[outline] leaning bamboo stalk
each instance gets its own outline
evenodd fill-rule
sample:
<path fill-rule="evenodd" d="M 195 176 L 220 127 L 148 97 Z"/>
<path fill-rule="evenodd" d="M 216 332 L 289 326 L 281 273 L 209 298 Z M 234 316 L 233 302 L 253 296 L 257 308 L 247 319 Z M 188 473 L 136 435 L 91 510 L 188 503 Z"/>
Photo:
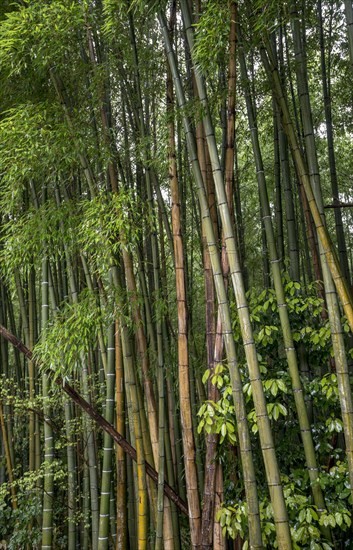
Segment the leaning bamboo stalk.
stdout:
<path fill-rule="evenodd" d="M 250 94 L 250 89 L 246 66 L 244 48 L 240 47 L 240 64 L 250 130 L 256 169 L 260 201 L 262 206 L 270 260 L 278 308 L 284 344 L 288 367 L 291 379 L 295 403 L 306 462 L 315 504 L 320 515 L 326 511 L 325 503 L 319 480 L 319 473 L 309 419 L 299 372 L 296 350 L 295 350 L 282 280 L 279 259 L 277 253 L 266 184 L 265 175 L 260 146 L 253 99 Z M 329 541 L 331 537 L 329 529 L 323 528 L 324 534 Z"/>
<path fill-rule="evenodd" d="M 62 390 L 106 432 L 114 439 L 115 443 L 122 447 L 127 454 L 136 462 L 136 451 L 122 435 L 87 401 L 64 379 L 58 376 L 54 381 Z M 17 349 L 29 360 L 34 360 L 32 352 L 14 335 L 6 328 L 0 325 L 0 334 Z M 184 515 L 188 515 L 187 505 L 165 481 L 164 488 L 165 494 L 179 509 Z M 158 482 L 158 472 L 148 463 L 146 463 L 146 473 L 153 481 Z M 44 369 L 50 374 L 51 372 L 49 368 Z M 45 368 L 43 365 L 41 368 Z"/>
<path fill-rule="evenodd" d="M 83 410 L 106 432 L 109 433 L 116 443 L 136 462 L 136 451 L 124 437 L 87 401 L 64 379 L 59 376 L 55 378 L 55 383 Z M 34 360 L 32 352 L 13 334 L 0 324 L 0 334 L 26 357 L 30 360 Z M 183 514 L 188 515 L 187 506 L 177 493 L 164 481 L 164 493 L 179 509 Z M 150 464 L 146 463 L 146 473 L 153 481 L 158 482 L 158 474 Z M 51 372 L 49 368 L 45 370 L 50 374 Z"/>
<path fill-rule="evenodd" d="M 274 89 L 281 114 L 283 127 L 288 139 L 291 149 L 293 158 L 296 165 L 298 175 L 304 187 L 310 209 L 322 248 L 324 254 L 343 308 L 352 333 L 353 333 L 353 300 L 346 281 L 343 277 L 331 238 L 325 226 L 322 218 L 314 195 L 307 168 L 306 163 L 300 149 L 285 97 L 283 91 L 277 68 L 272 58 L 271 48 L 266 37 L 263 38 L 265 49 L 262 50 L 264 64 Z"/>
<path fill-rule="evenodd" d="M 270 423 L 268 415 L 257 354 L 254 342 L 249 310 L 245 293 L 244 283 L 236 245 L 226 196 L 213 125 L 209 109 L 204 79 L 199 69 L 195 67 L 195 76 L 200 100 L 203 107 L 203 120 L 207 142 L 213 170 L 219 212 L 222 222 L 230 268 L 230 273 L 238 311 L 240 326 L 253 394 L 254 405 L 257 418 L 260 443 L 265 466 L 267 481 L 274 513 L 274 521 L 276 529 L 278 548 L 283 549 L 291 549 L 292 545 L 288 517 Z M 194 53 L 194 34 L 187 0 L 181 0 L 185 29 L 192 57 Z"/>
<path fill-rule="evenodd" d="M 166 53 L 173 77 L 179 106 L 183 114 L 183 121 L 186 138 L 198 194 L 202 218 L 204 225 L 211 259 L 215 285 L 219 305 L 221 310 L 224 339 L 226 348 L 236 414 L 244 475 L 245 490 L 248 503 L 250 542 L 253 548 L 262 548 L 262 540 L 254 466 L 252 458 L 251 446 L 241 379 L 236 359 L 235 346 L 231 322 L 230 311 L 225 289 L 217 244 L 215 240 L 213 226 L 211 221 L 201 172 L 198 160 L 195 140 L 190 122 L 185 113 L 186 101 L 173 49 L 170 40 L 165 14 L 160 10 L 158 17 L 162 32 Z"/>
<path fill-rule="evenodd" d="M 236 44 L 237 40 L 236 31 L 237 9 L 236 2 L 231 2 L 230 9 L 229 59 L 228 70 L 227 126 L 226 131 L 225 174 L 225 183 L 227 200 L 232 217 L 234 220 L 233 198 L 234 176 L 235 126 L 235 104 L 236 82 Z M 222 468 L 216 457 L 219 438 L 217 434 L 211 433 L 206 435 L 205 477 L 202 516 L 202 548 L 211 549 L 213 544 L 218 545 L 218 539 L 213 542 L 215 524 L 214 520 L 215 514 L 216 495 L 215 491 L 217 470 Z M 219 397 L 219 391 L 216 386 L 211 383 L 213 367 L 222 361 L 223 343 L 221 318 L 218 313 L 216 334 L 212 340 L 212 348 L 208 353 L 212 354 L 209 362 L 210 376 L 208 380 L 208 399 L 215 402 Z M 225 245 L 224 238 L 222 238 L 222 255 L 221 259 L 223 276 L 226 288 L 228 288 L 229 265 Z M 208 170 L 214 186 L 212 168 L 208 162 Z M 212 309 L 212 320 L 214 332 L 214 313 Z"/>
<path fill-rule="evenodd" d="M 348 286 L 340 274 L 340 269 L 331 240 L 324 222 L 324 218 L 320 213 L 318 205 L 320 189 L 318 184 L 316 187 L 317 199 L 314 195 L 308 168 L 300 149 L 278 75 L 277 68 L 270 56 L 271 54 L 266 38 L 263 38 L 268 55 L 262 49 L 263 61 L 266 69 L 273 86 L 282 115 L 282 122 L 290 144 L 294 161 L 296 165 L 298 174 L 302 180 L 319 237 L 320 251 L 322 263 L 324 282 L 332 336 L 332 340 L 337 368 L 337 378 L 346 443 L 346 451 L 349 467 L 351 484 L 353 488 L 353 450 L 352 446 L 353 436 L 353 406 L 346 355 L 344 349 L 344 344 L 338 304 L 332 283 L 333 278 L 346 314 L 350 312 L 349 302 L 343 303 L 345 294 L 349 300 Z M 317 177 L 318 172 L 313 156 L 309 155 L 310 162 L 312 162 L 312 178 Z M 307 127 L 307 138 L 313 140 L 313 132 Z M 309 149 L 314 155 L 315 149 L 314 145 L 310 144 Z M 310 124 L 310 114 L 305 111 L 308 118 L 305 123 Z"/>
<path fill-rule="evenodd" d="M 351 481 L 353 481 L 353 450 L 351 446 L 353 439 L 353 403 L 343 336 L 343 331 L 337 297 L 321 242 L 319 246 L 324 281 L 324 285 L 334 353 L 336 364 L 336 369 L 345 438 L 349 472 Z M 292 4 L 293 26 L 293 39 L 296 58 L 296 67 L 299 97 L 305 138 L 305 145 L 308 163 L 308 170 L 309 180 L 312 186 L 315 199 L 324 227 L 326 226 L 321 188 L 319 168 L 317 157 L 311 111 L 306 61 L 297 10 L 297 4 L 295 0 Z"/>
<path fill-rule="evenodd" d="M 318 5 L 318 12 L 320 36 L 321 69 L 322 77 L 323 94 L 325 113 L 325 121 L 327 136 L 328 158 L 329 162 L 331 185 L 333 202 L 334 206 L 339 204 L 339 194 L 338 181 L 336 167 L 336 160 L 334 146 L 334 137 L 332 119 L 331 100 L 329 88 L 330 88 L 330 74 L 327 74 L 323 23 L 322 2 L 319 0 Z M 344 276 L 349 284 L 351 283 L 348 261 L 346 242 L 343 226 L 342 213 L 340 208 L 334 208 L 336 235 L 340 262 Z M 352 11 L 352 2 L 350 4 Z"/>

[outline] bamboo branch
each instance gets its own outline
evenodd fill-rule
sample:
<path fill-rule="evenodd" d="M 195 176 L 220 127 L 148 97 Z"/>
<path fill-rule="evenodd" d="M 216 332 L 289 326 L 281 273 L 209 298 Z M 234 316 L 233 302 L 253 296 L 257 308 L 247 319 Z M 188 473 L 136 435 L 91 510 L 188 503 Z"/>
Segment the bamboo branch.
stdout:
<path fill-rule="evenodd" d="M 99 425 L 103 430 L 109 434 L 118 445 L 122 447 L 125 452 L 136 462 L 137 456 L 136 451 L 124 437 L 97 411 L 70 385 L 62 377 L 57 377 L 54 382 L 60 386 L 65 393 Z M 26 347 L 22 341 L 0 324 L 0 334 L 17 349 L 28 359 L 34 361 L 32 352 Z M 187 505 L 165 480 L 164 482 L 164 493 L 179 509 L 182 513 L 188 516 L 188 509 Z M 145 466 L 147 475 L 157 483 L 158 481 L 158 472 L 146 461 Z M 50 370 L 46 369 L 47 374 L 50 374 Z"/>
<path fill-rule="evenodd" d="M 324 206 L 325 209 L 332 208 L 352 208 L 353 206 L 353 202 L 349 203 L 342 203 L 327 205 Z"/>

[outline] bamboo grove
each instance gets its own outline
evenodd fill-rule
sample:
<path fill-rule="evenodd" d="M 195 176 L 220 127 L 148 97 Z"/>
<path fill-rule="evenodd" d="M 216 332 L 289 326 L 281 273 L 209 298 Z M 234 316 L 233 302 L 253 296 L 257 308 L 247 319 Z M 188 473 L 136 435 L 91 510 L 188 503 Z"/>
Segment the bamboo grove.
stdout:
<path fill-rule="evenodd" d="M 352 1 L 174 0 L 3 0 L 0 10 L 0 549 L 166 550 L 339 549 L 352 548 L 353 426 L 352 380 L 353 372 L 353 165 L 352 156 L 353 12 Z"/>

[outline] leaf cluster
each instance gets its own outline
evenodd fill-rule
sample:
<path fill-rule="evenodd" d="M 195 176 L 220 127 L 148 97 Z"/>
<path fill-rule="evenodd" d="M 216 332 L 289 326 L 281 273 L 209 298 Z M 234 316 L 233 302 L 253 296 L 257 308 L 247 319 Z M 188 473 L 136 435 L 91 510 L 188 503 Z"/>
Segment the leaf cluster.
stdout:
<path fill-rule="evenodd" d="M 65 64 L 69 56 L 78 51 L 77 44 L 77 37 L 85 22 L 83 9 L 81 3 L 70 0 L 47 2 L 32 0 L 17 10 L 7 13 L 7 17 L 0 24 L 0 66 L 10 75 L 19 75 L 24 73 L 31 64 L 36 71 L 56 65 Z"/>
<path fill-rule="evenodd" d="M 73 170 L 78 167 L 77 156 L 73 150 L 72 143 L 68 129 L 56 107 L 47 102 L 39 102 L 35 104 L 25 104 L 19 105 L 7 111 L 0 122 L 0 138 L 1 144 L 0 167 L 0 201 L 2 213 L 12 214 L 21 208 L 24 190 L 31 180 L 52 181 L 69 170 Z"/>
<path fill-rule="evenodd" d="M 203 74 L 217 74 L 219 66 L 224 64 L 225 57 L 228 46 L 230 23 L 230 16 L 229 5 L 227 1 L 211 0 L 204 4 L 199 20 L 195 25 L 195 55 L 196 63 L 200 68 Z"/>
<path fill-rule="evenodd" d="M 45 332 L 41 333 L 41 338 L 34 350 L 34 356 L 45 371 L 50 367 L 55 379 L 58 375 L 62 377 L 74 374 L 82 359 L 89 350 L 91 346 L 96 344 L 99 329 L 107 325 L 111 319 L 111 313 L 107 310 L 103 310 L 97 302 L 95 294 L 86 289 L 80 293 L 78 302 L 66 305 L 56 316 Z"/>
<path fill-rule="evenodd" d="M 301 472 L 297 478 L 298 472 L 291 477 L 284 476 L 282 480 L 284 494 L 290 522 L 293 545 L 294 550 L 330 550 L 334 548 L 331 542 L 325 539 L 320 528 L 329 526 L 334 532 L 336 541 L 340 540 L 341 534 L 346 533 L 345 538 L 349 532 L 351 524 L 351 514 L 347 497 L 351 490 L 336 496 L 333 500 L 327 499 L 328 510 L 320 514 L 316 507 L 311 503 L 311 499 L 303 490 L 301 479 Z M 248 549 L 248 518 L 246 502 L 241 499 L 223 505 L 217 513 L 217 518 L 220 522 L 224 535 L 227 534 L 234 539 L 239 535 L 244 541 L 243 550 Z M 275 527 L 273 519 L 273 510 L 267 496 L 260 499 L 260 516 L 262 527 L 262 533 L 265 546 L 273 548 L 277 547 L 275 536 Z M 331 478 L 329 483 L 336 479 L 339 484 L 347 477 L 347 464 L 341 464 L 337 467 L 332 468 L 329 473 L 323 475 L 322 479 Z"/>

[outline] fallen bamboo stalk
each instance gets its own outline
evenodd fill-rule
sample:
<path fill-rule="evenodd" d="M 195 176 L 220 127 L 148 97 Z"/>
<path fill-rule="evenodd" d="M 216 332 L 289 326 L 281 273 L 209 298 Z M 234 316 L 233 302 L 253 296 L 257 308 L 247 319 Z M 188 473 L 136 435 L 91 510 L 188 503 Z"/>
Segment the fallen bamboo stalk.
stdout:
<path fill-rule="evenodd" d="M 135 448 L 131 446 L 129 442 L 97 411 L 69 384 L 61 376 L 55 377 L 55 383 L 60 386 L 65 393 L 82 409 L 105 431 L 111 436 L 115 443 L 122 447 L 125 452 L 136 462 L 137 457 Z M 26 347 L 22 341 L 0 324 L 0 334 L 17 349 L 30 360 L 34 360 L 32 352 Z M 183 513 L 188 517 L 188 509 L 187 505 L 165 480 L 164 482 L 164 493 L 179 509 Z M 158 484 L 158 473 L 149 463 L 145 462 L 146 474 Z M 46 373 L 50 374 L 50 369 L 46 369 Z"/>

